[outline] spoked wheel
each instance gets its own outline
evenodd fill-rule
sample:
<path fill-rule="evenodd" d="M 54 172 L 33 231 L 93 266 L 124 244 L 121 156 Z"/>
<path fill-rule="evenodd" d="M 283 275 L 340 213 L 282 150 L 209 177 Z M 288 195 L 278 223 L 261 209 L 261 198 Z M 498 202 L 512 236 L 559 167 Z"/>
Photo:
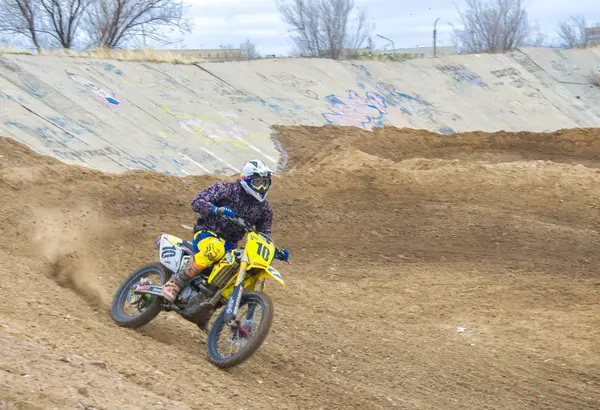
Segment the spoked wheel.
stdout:
<path fill-rule="evenodd" d="M 262 344 L 270 329 L 273 317 L 273 307 L 271 299 L 265 292 L 252 292 L 242 296 L 235 324 L 231 327 L 224 322 L 225 308 L 215 321 L 208 336 L 207 347 L 208 358 L 211 363 L 220 368 L 228 368 L 238 365 L 248 359 Z"/>
<path fill-rule="evenodd" d="M 154 263 L 142 267 L 130 275 L 120 286 L 115 295 L 112 305 L 111 315 L 114 321 L 120 326 L 128 328 L 138 328 L 145 325 L 160 313 L 163 301 L 162 297 L 146 294 L 137 294 L 132 291 L 136 285 L 147 284 L 163 285 L 167 279 L 167 274 L 163 266 L 159 263 Z"/>

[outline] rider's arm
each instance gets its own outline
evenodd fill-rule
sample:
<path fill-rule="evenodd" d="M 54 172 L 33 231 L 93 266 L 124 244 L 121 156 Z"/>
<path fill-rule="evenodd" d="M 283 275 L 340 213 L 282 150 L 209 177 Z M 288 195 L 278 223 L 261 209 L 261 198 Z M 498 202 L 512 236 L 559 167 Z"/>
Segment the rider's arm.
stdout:
<path fill-rule="evenodd" d="M 261 219 L 256 223 L 256 228 L 258 232 L 260 232 L 264 233 L 269 236 L 271 236 L 271 232 L 272 220 L 273 213 L 271 209 L 269 207 L 262 215 Z"/>
<path fill-rule="evenodd" d="M 224 182 L 219 182 L 214 184 L 199 192 L 193 200 L 191 204 L 192 210 L 197 213 L 209 213 L 213 205 L 217 202 L 225 197 L 227 193 L 227 187 Z"/>

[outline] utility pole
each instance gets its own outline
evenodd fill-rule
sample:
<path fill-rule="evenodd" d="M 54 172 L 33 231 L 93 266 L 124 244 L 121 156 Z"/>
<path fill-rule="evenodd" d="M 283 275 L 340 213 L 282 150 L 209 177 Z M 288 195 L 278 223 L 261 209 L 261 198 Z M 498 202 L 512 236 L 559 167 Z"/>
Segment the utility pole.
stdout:
<path fill-rule="evenodd" d="M 386 40 L 390 41 L 392 45 L 393 51 L 393 60 L 396 61 L 395 45 L 394 44 L 393 40 L 390 39 L 385 37 L 378 34 L 375 34 L 379 37 Z"/>
<path fill-rule="evenodd" d="M 434 58 L 437 57 L 437 24 L 440 19 L 439 17 L 435 20 L 434 24 L 433 37 L 433 44 L 434 54 Z"/>

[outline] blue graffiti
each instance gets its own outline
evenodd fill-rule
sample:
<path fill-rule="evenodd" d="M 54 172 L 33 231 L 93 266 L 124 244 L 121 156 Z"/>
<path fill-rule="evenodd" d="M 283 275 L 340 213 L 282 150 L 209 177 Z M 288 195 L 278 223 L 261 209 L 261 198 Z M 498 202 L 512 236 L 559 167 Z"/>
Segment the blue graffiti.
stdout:
<path fill-rule="evenodd" d="M 111 64 L 106 64 L 104 68 L 105 68 L 105 71 L 113 72 L 114 69 L 114 73 L 120 76 L 124 74 L 123 73 L 121 70 L 115 68 L 117 67 Z"/>
<path fill-rule="evenodd" d="M 376 85 L 378 91 L 386 97 L 389 105 L 394 106 L 399 103 L 407 102 L 420 104 L 426 106 L 432 106 L 434 105 L 417 95 L 414 96 L 400 92 L 396 89 L 393 85 L 382 82 L 378 82 Z"/>
<path fill-rule="evenodd" d="M 29 128 L 22 124 L 14 121 L 7 121 L 4 123 L 6 126 L 13 127 L 23 130 L 27 130 Z"/>
<path fill-rule="evenodd" d="M 32 94 L 39 98 L 41 98 L 45 96 L 45 94 L 39 90 L 37 86 L 34 85 L 26 80 L 25 81 L 24 79 L 23 84 L 28 91 Z"/>
<path fill-rule="evenodd" d="M 37 134 L 43 139 L 49 142 L 57 141 L 62 143 L 66 143 L 76 138 L 71 134 L 69 132 L 63 131 L 60 132 L 55 129 L 49 127 L 44 125 L 35 129 L 36 134 Z"/>
<path fill-rule="evenodd" d="M 350 90 L 347 98 L 340 97 L 333 94 L 329 95 L 324 98 L 331 105 L 330 112 L 322 113 L 322 117 L 330 124 L 344 126 L 353 126 L 366 129 L 370 126 L 382 127 L 386 121 L 387 107 L 384 97 L 376 93 L 372 92 L 366 92 L 366 98 L 359 96 L 356 91 Z"/>
<path fill-rule="evenodd" d="M 280 114 L 285 111 L 291 109 L 298 111 L 304 108 L 297 104 L 292 100 L 288 98 L 274 97 L 268 97 L 265 99 L 254 96 L 248 97 L 248 101 L 257 102 L 264 107 L 269 109 L 274 112 Z"/>
<path fill-rule="evenodd" d="M 94 135 L 98 135 L 90 128 L 95 125 L 85 120 L 72 121 L 66 118 L 57 116 L 51 116 L 46 118 L 49 122 L 59 127 L 64 128 L 68 128 L 69 133 L 75 135 L 79 136 L 86 133 L 86 132 Z"/>
<path fill-rule="evenodd" d="M 53 126 L 43 125 L 35 128 L 31 128 L 15 121 L 9 121 L 5 122 L 5 126 L 18 128 L 26 132 L 31 135 L 34 135 L 41 140 L 47 145 L 52 145 L 58 143 L 62 146 L 63 145 L 69 143 L 88 145 L 88 143 L 78 137 L 87 131 L 92 132 L 80 127 L 75 123 L 58 117 L 48 117 L 47 119 Z"/>
<path fill-rule="evenodd" d="M 35 133 L 46 145 L 51 145 L 55 143 L 65 144 L 77 138 L 72 133 L 59 129 L 49 127 L 45 125 L 32 129 L 18 122 L 14 121 L 6 121 L 4 124 L 8 127 L 14 127 L 26 132 L 29 134 Z M 80 139 L 75 142 L 82 142 Z"/>
<path fill-rule="evenodd" d="M 104 97 L 106 101 L 110 103 L 111 104 L 115 105 L 119 105 L 121 103 L 118 100 L 113 97 L 109 96 L 105 96 L 107 97 Z"/>
<path fill-rule="evenodd" d="M 77 121 L 78 126 L 83 130 L 86 131 L 91 134 L 97 135 L 97 133 L 91 128 L 95 126 L 96 125 L 88 121 L 82 120 L 78 120 L 80 121 Z M 77 130 L 72 133 L 74 133 L 78 135 L 82 133 L 83 133 L 83 131 Z"/>
<path fill-rule="evenodd" d="M 131 169 L 144 170 L 150 170 L 155 171 L 157 167 L 156 163 L 157 159 L 152 155 L 144 157 L 139 157 L 126 160 L 126 166 Z"/>
<path fill-rule="evenodd" d="M 446 135 L 451 135 L 455 134 L 455 131 L 452 129 L 448 127 L 441 127 L 437 129 L 436 128 L 436 132 Z"/>
<path fill-rule="evenodd" d="M 464 65 L 446 65 L 444 66 L 437 66 L 436 68 L 443 73 L 451 76 L 453 80 L 457 83 L 467 83 L 476 86 L 484 88 L 489 88 L 489 86 L 484 82 L 480 76 L 471 70 L 466 68 Z"/>
<path fill-rule="evenodd" d="M 55 116 L 51 117 L 47 117 L 48 120 L 59 126 L 63 127 L 67 125 L 67 123 L 66 119 Z"/>
<path fill-rule="evenodd" d="M 359 71 L 357 74 L 357 78 L 356 82 L 359 88 L 366 90 L 366 82 L 368 82 L 372 80 L 372 76 L 368 68 L 364 65 L 360 65 L 359 67 Z"/>
<path fill-rule="evenodd" d="M 19 97 L 15 97 L 5 93 L 1 92 L 0 93 L 0 98 L 5 99 L 16 102 L 22 102 L 24 101 L 23 98 Z"/>
<path fill-rule="evenodd" d="M 180 170 L 182 169 L 185 163 L 175 158 L 169 157 L 165 155 L 161 156 L 160 159 L 153 155 L 149 155 L 144 157 L 136 157 L 125 160 L 124 166 L 132 170 L 140 170 L 156 172 L 160 172 L 174 176 L 185 176 L 190 174 L 182 171 L 177 171 L 173 172 L 163 168 L 159 169 L 159 161 L 162 161 L 174 166 Z"/>
<path fill-rule="evenodd" d="M 167 139 L 163 137 L 159 137 L 158 142 L 165 148 L 171 147 Z"/>

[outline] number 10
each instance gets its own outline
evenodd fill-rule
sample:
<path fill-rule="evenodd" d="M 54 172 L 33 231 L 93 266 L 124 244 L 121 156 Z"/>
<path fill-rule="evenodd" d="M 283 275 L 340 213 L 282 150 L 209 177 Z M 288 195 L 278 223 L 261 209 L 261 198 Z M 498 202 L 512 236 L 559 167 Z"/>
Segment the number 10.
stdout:
<path fill-rule="evenodd" d="M 258 247 L 257 254 L 259 255 L 266 261 L 269 259 L 270 253 L 269 249 L 261 243 L 258 243 Z"/>

